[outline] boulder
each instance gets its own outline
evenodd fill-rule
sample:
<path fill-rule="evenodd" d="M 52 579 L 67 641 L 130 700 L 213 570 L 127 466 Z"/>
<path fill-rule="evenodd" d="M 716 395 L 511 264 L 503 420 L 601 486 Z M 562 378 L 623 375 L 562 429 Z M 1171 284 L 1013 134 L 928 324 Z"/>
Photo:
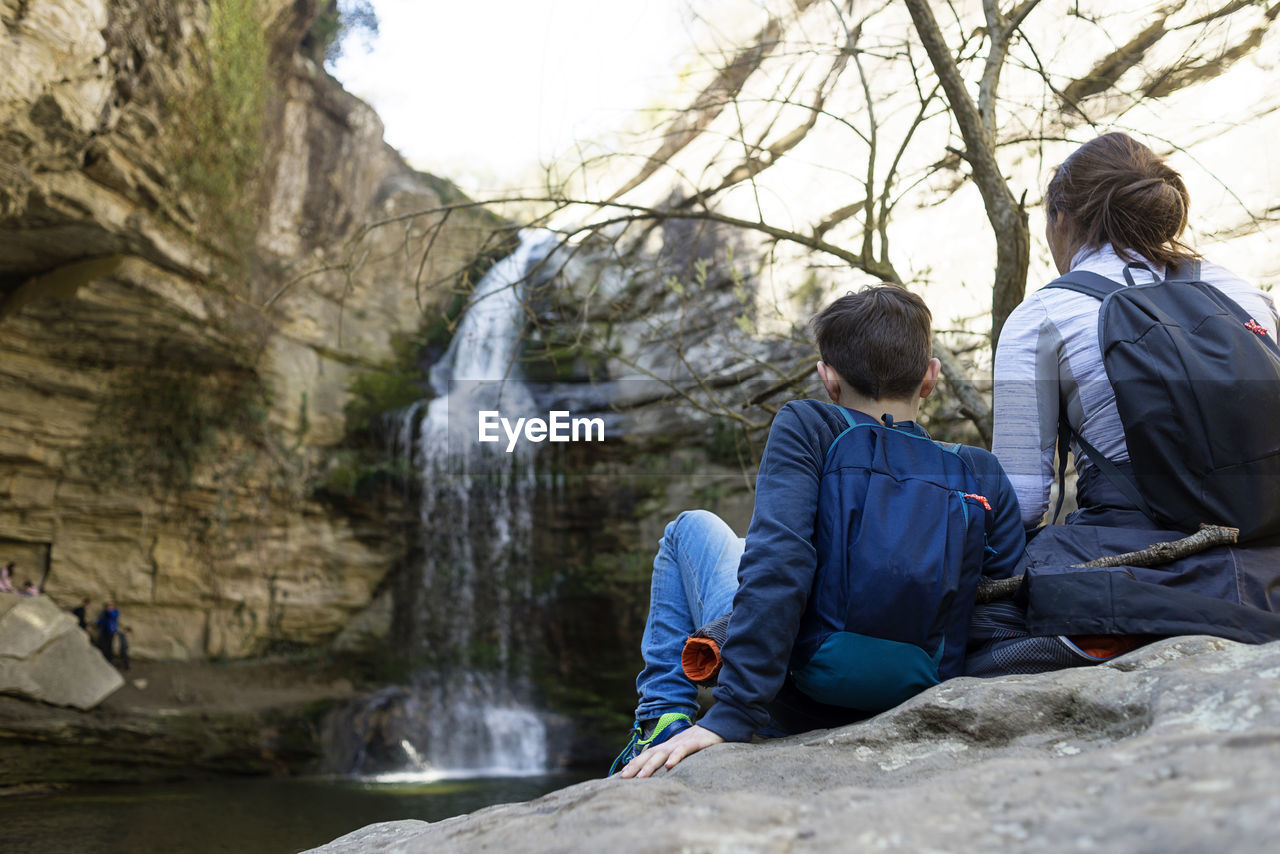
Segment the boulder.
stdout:
<path fill-rule="evenodd" d="M 0 594 L 0 693 L 11 694 L 56 705 L 91 709 L 124 684 L 123 678 L 92 645 L 73 617 L 49 599 L 43 596 L 25 597 L 13 594 Z"/>
<path fill-rule="evenodd" d="M 527 803 L 502 805 L 437 823 L 403 821 L 369 826 L 315 850 L 312 854 L 413 854 L 417 852 L 593 850 L 718 852 L 874 850 L 1125 851 L 1262 850 L 1274 844 L 1273 818 L 1280 809 L 1280 643 L 1251 647 L 1213 638 L 1189 637 L 1159 642 L 1101 666 L 1030 676 L 951 680 L 865 723 L 753 745 L 729 744 L 714 747 L 649 780 L 602 779 L 579 784 Z"/>

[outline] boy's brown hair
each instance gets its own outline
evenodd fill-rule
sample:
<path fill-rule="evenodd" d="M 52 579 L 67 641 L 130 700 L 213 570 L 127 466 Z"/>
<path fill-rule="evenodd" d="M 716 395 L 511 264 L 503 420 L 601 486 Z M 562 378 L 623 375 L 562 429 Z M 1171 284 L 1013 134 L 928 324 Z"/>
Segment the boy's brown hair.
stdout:
<path fill-rule="evenodd" d="M 919 296 L 902 288 L 890 286 L 869 286 L 839 298 L 816 315 L 811 322 L 822 361 L 832 368 L 859 394 L 874 399 L 907 399 L 915 396 L 925 376 L 931 357 L 931 312 Z"/>

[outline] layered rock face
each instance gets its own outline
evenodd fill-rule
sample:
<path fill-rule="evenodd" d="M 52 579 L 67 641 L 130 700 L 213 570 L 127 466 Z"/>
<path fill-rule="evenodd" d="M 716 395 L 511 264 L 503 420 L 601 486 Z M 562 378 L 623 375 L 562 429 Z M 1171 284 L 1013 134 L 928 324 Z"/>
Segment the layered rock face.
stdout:
<path fill-rule="evenodd" d="M 318 5 L 310 0 L 215 0 L 211 3 L 150 0 L 0 0 L 0 553 L 61 604 L 114 598 L 140 657 L 245 656 L 279 643 L 313 643 L 333 637 L 368 601 L 399 553 L 380 522 L 367 525 L 312 498 L 325 453 L 342 439 L 351 377 L 390 358 L 394 340 L 440 312 L 449 286 L 489 234 L 472 215 L 412 217 L 454 192 L 446 183 L 414 172 L 382 140 L 378 117 L 297 50 Z"/>
<path fill-rule="evenodd" d="M 1251 647 L 1198 636 L 1163 641 L 1098 667 L 991 680 L 957 679 L 931 689 L 898 708 L 861 724 L 754 745 L 718 745 L 647 781 L 599 780 L 571 787 L 528 803 L 498 806 L 434 824 L 411 820 L 371 826 L 316 849 L 317 854 L 570 850 L 739 852 L 873 850 L 1125 851 L 1263 850 L 1274 836 L 1271 822 L 1280 800 L 1280 644 Z"/>

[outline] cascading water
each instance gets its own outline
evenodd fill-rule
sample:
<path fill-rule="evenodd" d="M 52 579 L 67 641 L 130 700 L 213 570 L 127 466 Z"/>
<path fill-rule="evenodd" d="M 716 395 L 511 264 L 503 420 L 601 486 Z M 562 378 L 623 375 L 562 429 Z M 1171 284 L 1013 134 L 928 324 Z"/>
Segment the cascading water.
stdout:
<path fill-rule="evenodd" d="M 496 264 L 479 283 L 449 349 L 431 371 L 432 401 L 409 408 L 391 443 L 409 457 L 421 480 L 421 559 L 415 575 L 421 580 L 401 595 L 396 607 L 408 615 L 410 652 L 428 664 L 415 676 L 411 687 L 373 701 L 368 709 L 394 707 L 395 712 L 382 712 L 376 723 L 382 743 L 400 747 L 403 771 L 391 777 L 490 776 L 543 773 L 546 769 L 546 727 L 538 712 L 530 707 L 529 654 L 534 606 L 530 549 L 535 476 L 533 449 L 524 441 L 508 452 L 506 441 L 484 445 L 477 441 L 477 413 L 493 409 L 512 419 L 531 414 L 534 404 L 516 360 L 524 318 L 521 294 L 524 281 L 538 269 L 554 244 L 550 232 L 527 231 L 514 253 Z"/>

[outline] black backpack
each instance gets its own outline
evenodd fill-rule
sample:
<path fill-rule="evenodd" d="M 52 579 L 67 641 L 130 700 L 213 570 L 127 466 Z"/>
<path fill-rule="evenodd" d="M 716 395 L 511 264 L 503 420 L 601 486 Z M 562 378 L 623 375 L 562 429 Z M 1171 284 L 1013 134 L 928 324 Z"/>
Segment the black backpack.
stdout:
<path fill-rule="evenodd" d="M 1136 285 L 1128 267 L 1124 271 L 1127 286 L 1090 272 L 1072 271 L 1045 286 L 1076 291 L 1101 300 L 1098 335 L 1107 377 L 1113 388 L 1134 475 L 1130 480 L 1061 420 L 1059 446 L 1065 462 L 1066 441 L 1073 436 L 1093 464 L 1142 512 L 1161 527 L 1190 532 L 1205 522 L 1239 527 L 1241 541 L 1280 535 L 1280 350 L 1264 328 L 1229 297 L 1202 280 L 1197 262 L 1170 274 L 1164 281 Z"/>

